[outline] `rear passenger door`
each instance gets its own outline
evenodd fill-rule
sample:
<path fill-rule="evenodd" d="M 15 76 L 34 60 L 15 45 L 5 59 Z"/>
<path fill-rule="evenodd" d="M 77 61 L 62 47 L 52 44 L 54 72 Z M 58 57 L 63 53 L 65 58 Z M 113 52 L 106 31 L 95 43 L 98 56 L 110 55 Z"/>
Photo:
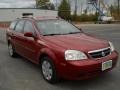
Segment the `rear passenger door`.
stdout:
<path fill-rule="evenodd" d="M 11 41 L 9 42 L 14 45 L 14 41 L 15 37 L 14 39 L 15 29 L 16 25 L 18 21 L 16 20 L 14 21 L 10 24 L 10 26 L 8 30 L 7 29 L 6 38 L 9 40 L 7 41 Z"/>
<path fill-rule="evenodd" d="M 16 52 L 20 54 L 20 55 L 24 55 L 24 49 L 23 42 L 25 41 L 24 38 L 23 29 L 25 21 L 23 20 L 19 20 L 15 28 L 13 36 L 14 38 L 13 42 L 14 40 L 14 45 Z"/>

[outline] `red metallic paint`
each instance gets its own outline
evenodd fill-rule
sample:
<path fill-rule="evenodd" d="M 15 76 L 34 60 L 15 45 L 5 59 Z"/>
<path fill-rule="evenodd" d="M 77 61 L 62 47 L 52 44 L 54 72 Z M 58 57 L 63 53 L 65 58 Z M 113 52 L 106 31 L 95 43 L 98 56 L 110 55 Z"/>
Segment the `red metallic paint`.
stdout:
<path fill-rule="evenodd" d="M 26 19 L 32 22 L 35 29 L 36 35 L 36 37 L 25 37 L 24 34 L 21 34 L 9 29 L 7 31 L 7 37 L 8 41 L 12 43 L 14 45 L 16 52 L 23 56 L 24 57 L 37 64 L 41 63 L 40 62 L 40 57 L 41 59 L 42 55 L 46 55 L 50 57 L 53 61 L 52 62 L 54 63 L 58 76 L 63 78 L 77 80 L 81 79 L 85 79 L 93 77 L 102 73 L 104 72 L 101 69 L 102 62 L 109 60 L 113 60 L 113 66 L 110 70 L 116 65 L 118 57 L 118 53 L 115 51 L 111 54 L 103 58 L 97 59 L 93 59 L 89 57 L 88 58 L 87 60 L 70 61 L 66 61 L 65 58 L 64 54 L 65 50 L 71 49 L 74 50 L 79 50 L 84 52 L 85 53 L 89 52 L 87 51 L 95 50 L 103 48 L 109 47 L 108 41 L 107 41 L 93 37 L 82 32 L 83 33 L 78 34 L 64 35 L 46 36 L 42 36 L 38 30 L 34 22 L 36 21 L 31 19 L 30 19 Z M 108 71 L 107 69 L 106 71 Z"/>

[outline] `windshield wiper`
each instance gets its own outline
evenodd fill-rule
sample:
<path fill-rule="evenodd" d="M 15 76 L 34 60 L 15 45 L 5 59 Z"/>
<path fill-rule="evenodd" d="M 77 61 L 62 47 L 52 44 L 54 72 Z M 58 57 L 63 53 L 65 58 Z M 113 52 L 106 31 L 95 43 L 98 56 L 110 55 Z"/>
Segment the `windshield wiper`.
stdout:
<path fill-rule="evenodd" d="M 50 36 L 59 35 L 63 35 L 61 34 L 46 34 L 42 36 Z"/>
<path fill-rule="evenodd" d="M 63 35 L 72 34 L 76 34 L 81 32 L 69 32 L 71 33 L 59 34 L 45 34 L 42 36 L 50 36 L 59 35 Z"/>
<path fill-rule="evenodd" d="M 67 33 L 70 34 L 76 34 L 81 32 L 69 32 L 71 33 Z"/>

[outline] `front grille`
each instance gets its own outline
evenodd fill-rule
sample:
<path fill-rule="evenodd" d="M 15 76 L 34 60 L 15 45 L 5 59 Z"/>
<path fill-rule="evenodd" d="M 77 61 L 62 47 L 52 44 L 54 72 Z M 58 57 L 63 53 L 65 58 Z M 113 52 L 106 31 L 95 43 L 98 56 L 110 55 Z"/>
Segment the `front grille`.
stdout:
<path fill-rule="evenodd" d="M 94 58 L 101 58 L 106 56 L 110 54 L 111 53 L 111 49 L 109 48 L 105 48 L 103 49 L 91 51 L 88 52 L 91 57 Z"/>

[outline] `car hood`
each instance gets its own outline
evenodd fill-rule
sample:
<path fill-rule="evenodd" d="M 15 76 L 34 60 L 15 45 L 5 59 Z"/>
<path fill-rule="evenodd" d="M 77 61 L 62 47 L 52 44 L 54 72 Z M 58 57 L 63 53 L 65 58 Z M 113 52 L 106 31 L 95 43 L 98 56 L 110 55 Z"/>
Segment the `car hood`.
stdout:
<path fill-rule="evenodd" d="M 69 49 L 73 50 L 77 50 L 86 51 L 95 50 L 108 47 L 108 42 L 104 40 L 91 36 L 83 33 L 79 33 L 81 34 L 76 34 L 62 35 L 47 36 L 44 36 L 44 37 L 47 41 L 48 42 L 52 44 L 56 45 L 63 48 L 67 50 Z"/>

